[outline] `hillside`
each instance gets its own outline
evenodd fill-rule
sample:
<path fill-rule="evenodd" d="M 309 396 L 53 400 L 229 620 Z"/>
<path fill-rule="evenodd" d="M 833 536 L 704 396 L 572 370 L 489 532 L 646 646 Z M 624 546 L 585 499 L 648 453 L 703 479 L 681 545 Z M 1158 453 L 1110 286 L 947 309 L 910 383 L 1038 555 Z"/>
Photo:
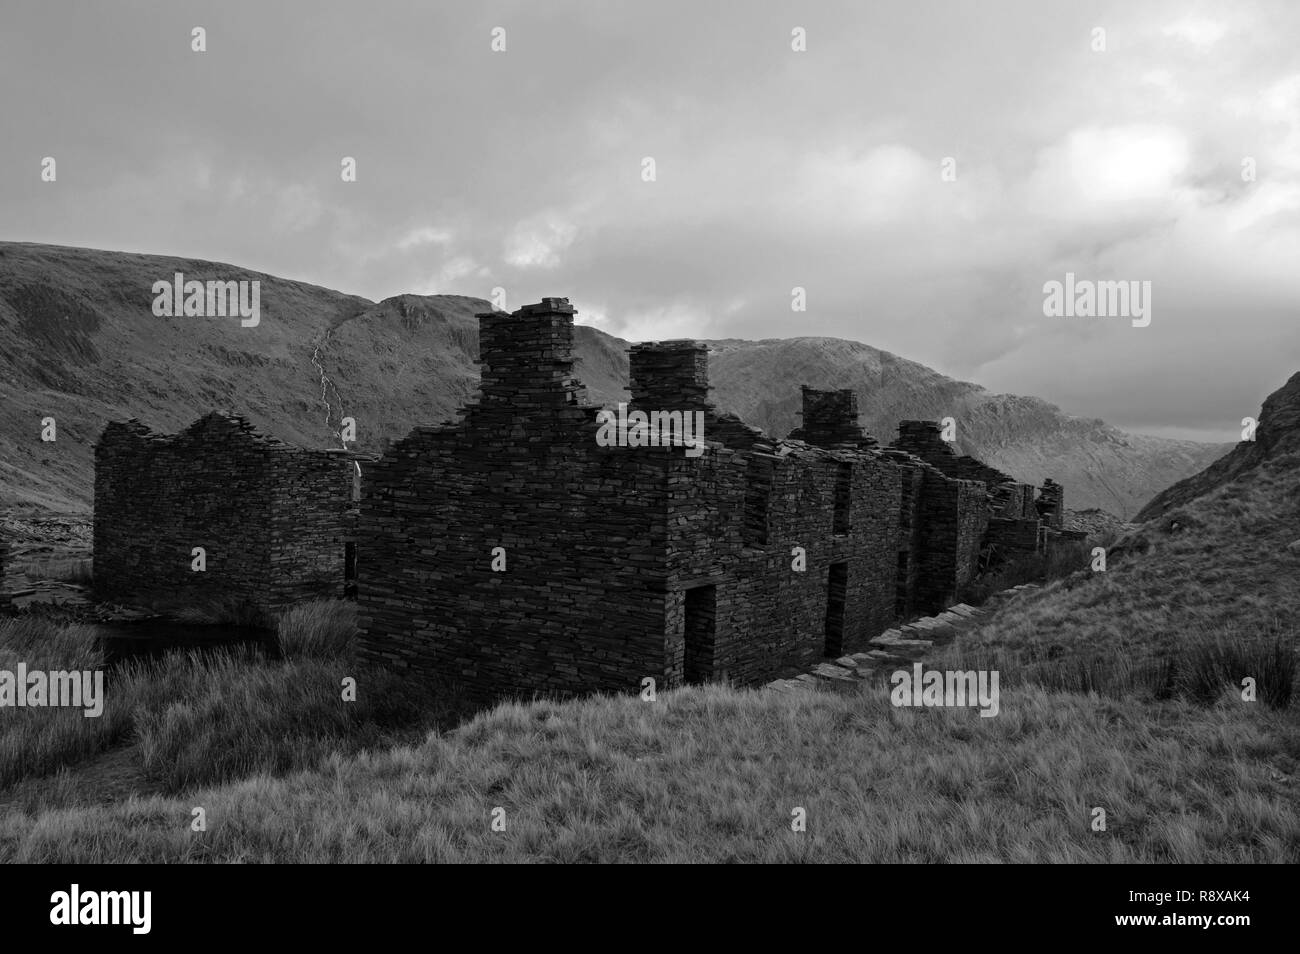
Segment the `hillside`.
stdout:
<path fill-rule="evenodd" d="M 107 420 L 136 416 L 156 429 L 176 430 L 215 407 L 243 413 L 276 438 L 309 446 L 337 446 L 338 421 L 345 415 L 358 420 L 358 449 L 376 451 L 414 426 L 449 419 L 472 392 L 477 382 L 477 313 L 490 307 L 480 299 L 457 296 L 399 296 L 378 302 L 227 265 L 168 257 L 17 243 L 0 243 L 0 434 L 8 450 L 0 465 L 0 507 L 30 505 L 57 510 L 85 510 L 91 501 L 93 443 Z M 1098 420 L 1074 418 L 1038 398 L 998 395 L 858 342 L 821 338 L 710 342 L 715 403 L 780 436 L 796 424 L 800 385 L 857 389 L 865 426 L 884 442 L 892 439 L 898 419 L 954 417 L 962 450 L 1030 482 L 1053 476 L 1066 487 L 1068 508 L 1098 507 L 1126 516 L 1159 490 L 1214 461 L 1226 448 L 1126 434 Z M 260 279 L 262 321 L 246 329 L 234 318 L 157 318 L 151 313 L 152 283 L 181 271 L 187 279 Z M 627 342 L 582 325 L 577 332 L 577 373 L 596 402 L 626 399 Z M 58 422 L 57 442 L 40 441 L 40 421 L 50 415 Z"/>
<path fill-rule="evenodd" d="M 1190 476 L 1161 492 L 1144 507 L 1135 518 L 1139 521 L 1152 520 L 1171 510 L 1197 499 L 1280 456 L 1300 450 L 1300 372 L 1296 372 L 1284 386 L 1265 399 L 1259 417 L 1254 441 L 1243 441 L 1203 471 Z"/>

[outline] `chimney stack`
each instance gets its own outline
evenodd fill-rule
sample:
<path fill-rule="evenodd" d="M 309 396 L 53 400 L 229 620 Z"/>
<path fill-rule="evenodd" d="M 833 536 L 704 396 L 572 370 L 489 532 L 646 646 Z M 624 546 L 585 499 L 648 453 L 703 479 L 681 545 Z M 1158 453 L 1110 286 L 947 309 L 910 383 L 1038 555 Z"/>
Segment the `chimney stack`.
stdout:
<path fill-rule="evenodd" d="M 506 404 L 522 408 L 553 408 L 579 403 L 582 387 L 573 376 L 573 317 L 576 312 L 566 298 L 544 298 L 541 302 L 524 306 L 511 314 L 497 311 L 479 314 L 479 352 L 481 404 L 485 407 Z"/>
<path fill-rule="evenodd" d="M 631 407 L 649 412 L 655 410 L 709 410 L 707 346 L 691 339 L 634 344 L 629 350 Z"/>
<path fill-rule="evenodd" d="M 801 413 L 802 425 L 790 434 L 791 438 L 822 447 L 841 445 L 874 447 L 878 444 L 871 436 L 865 433 L 860 424 L 856 392 L 852 389 L 822 390 L 801 386 L 802 408 Z"/>

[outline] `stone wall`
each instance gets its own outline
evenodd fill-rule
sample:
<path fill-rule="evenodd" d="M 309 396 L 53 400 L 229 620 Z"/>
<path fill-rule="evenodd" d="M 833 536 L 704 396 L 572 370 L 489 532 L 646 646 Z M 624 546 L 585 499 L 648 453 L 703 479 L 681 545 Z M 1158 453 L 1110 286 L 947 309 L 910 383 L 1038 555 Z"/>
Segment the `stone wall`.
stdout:
<path fill-rule="evenodd" d="M 357 531 L 360 554 L 357 584 L 362 656 L 391 665 L 452 677 L 472 692 L 489 696 L 515 692 L 633 691 L 644 676 L 661 677 L 664 665 L 667 540 L 666 509 L 669 463 L 682 448 L 601 447 L 597 443 L 596 407 L 583 404 L 581 384 L 572 377 L 572 307 L 563 299 L 549 299 L 514 313 L 481 314 L 480 357 L 483 384 L 478 401 L 462 410 L 462 421 L 445 427 L 418 427 L 367 470 Z"/>
<path fill-rule="evenodd" d="M 8 606 L 10 601 L 7 594 L 6 577 L 6 570 L 8 562 L 9 552 L 9 546 L 6 537 L 0 531 L 0 608 L 4 608 Z"/>
<path fill-rule="evenodd" d="M 676 612 L 684 593 L 695 586 L 715 585 L 717 604 L 715 651 L 708 675 L 747 684 L 863 647 L 893 620 L 896 596 L 894 542 L 897 538 L 901 483 L 896 466 L 876 456 L 828 452 L 819 448 L 782 446 L 765 485 L 765 544 L 745 545 L 745 462 L 742 455 L 722 450 L 696 462 L 680 461 L 671 479 L 668 515 L 670 611 Z M 667 676 L 674 683 L 683 655 L 684 628 L 673 624 L 668 631 Z M 833 566 L 843 563 L 842 621 L 828 632 Z M 835 530 L 835 499 L 844 480 L 844 467 L 848 467 L 848 512 L 843 533 Z M 795 570 L 795 547 L 803 549 L 804 570 Z"/>
<path fill-rule="evenodd" d="M 934 612 L 946 605 L 957 591 L 974 577 L 978 563 L 978 557 L 989 515 L 985 485 L 979 482 L 951 479 L 934 469 L 928 468 L 923 472 L 916 519 L 920 526 L 920 550 L 912 555 L 917 562 L 917 580 L 912 600 L 912 611 L 924 613 Z"/>
<path fill-rule="evenodd" d="M 801 426 L 790 433 L 790 440 L 802 440 L 821 447 L 851 446 L 875 448 L 879 443 L 863 431 L 860 425 L 856 391 L 849 389 L 830 391 L 818 390 L 801 385 L 802 409 L 800 413 Z"/>
<path fill-rule="evenodd" d="M 481 314 L 485 389 L 452 426 L 417 429 L 368 470 L 357 534 L 362 555 L 358 585 L 362 656 L 415 670 L 445 674 L 482 695 L 636 690 L 646 676 L 662 687 L 723 678 L 747 685 L 865 644 L 894 618 L 900 485 L 899 468 L 872 451 L 856 423 L 843 451 L 772 439 L 707 403 L 707 349 L 685 340 L 637 345 L 630 350 L 631 404 L 634 409 L 699 411 L 705 414 L 707 449 L 693 458 L 680 447 L 600 447 L 595 414 L 571 376 L 572 309 L 564 299 L 549 299 L 512 314 Z M 493 570 L 493 547 L 504 547 L 505 569 Z M 793 569 L 795 546 L 804 550 L 805 570 Z"/>
<path fill-rule="evenodd" d="M 1063 488 L 1050 478 L 1046 478 L 1040 490 L 1036 505 L 1039 517 L 1047 526 L 1061 531 L 1064 527 L 1064 511 Z"/>
<path fill-rule="evenodd" d="M 910 420 L 900 422 L 898 439 L 890 446 L 917 457 L 954 479 L 984 482 L 990 497 L 991 510 L 998 516 L 1010 519 L 1033 519 L 1038 515 L 1034 507 L 1034 489 L 1032 485 L 1017 482 L 1011 476 L 968 455 L 958 455 L 952 445 L 941 438 L 941 426 L 936 422 Z"/>
<path fill-rule="evenodd" d="M 1038 520 L 1038 515 L 1035 502 L 1035 489 L 1033 485 L 1015 482 L 1004 482 L 990 488 L 992 514 L 997 517 L 1010 520 Z"/>
<path fill-rule="evenodd" d="M 256 432 L 248 421 L 237 416 L 213 412 L 176 435 L 157 434 L 136 420 L 108 424 L 95 447 L 94 592 L 98 600 L 120 602 L 235 600 L 270 609 L 307 598 L 343 595 L 344 519 L 350 505 L 355 464 L 343 454 L 298 449 Z M 193 570 L 194 547 L 204 548 L 206 570 Z"/>
<path fill-rule="evenodd" d="M 998 554 L 1005 555 L 1038 553 L 1042 548 L 1041 523 L 1036 519 L 1014 519 L 994 517 L 989 522 L 986 540 L 986 545 Z"/>
<path fill-rule="evenodd" d="M 883 449 L 859 427 L 855 393 L 803 388 L 803 423 L 787 440 L 774 439 L 709 404 L 707 348 L 691 340 L 639 344 L 630 348 L 630 410 L 702 413 L 706 448 L 694 457 L 683 447 L 601 446 L 598 413 L 572 374 L 573 310 L 566 299 L 547 299 L 514 312 L 480 314 L 481 392 L 453 424 L 417 428 L 367 468 L 357 529 L 361 657 L 418 673 L 443 675 L 479 695 L 636 691 L 648 676 L 661 688 L 714 679 L 752 685 L 863 648 L 901 616 L 943 607 L 974 574 L 992 513 L 989 483 L 953 475 L 978 474 L 996 482 L 998 506 L 1016 515 L 1033 506 L 1033 490 L 933 439 L 938 425 L 909 428 L 910 442 L 953 473 L 899 447 Z"/>

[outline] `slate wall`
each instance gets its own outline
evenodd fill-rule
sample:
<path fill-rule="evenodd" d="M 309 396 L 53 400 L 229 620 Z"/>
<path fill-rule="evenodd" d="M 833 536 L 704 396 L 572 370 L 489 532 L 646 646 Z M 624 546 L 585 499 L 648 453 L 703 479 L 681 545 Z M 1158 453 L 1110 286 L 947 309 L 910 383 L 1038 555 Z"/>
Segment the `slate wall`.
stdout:
<path fill-rule="evenodd" d="M 136 420 L 108 424 L 95 447 L 94 592 L 98 600 L 122 602 L 241 600 L 268 610 L 310 597 L 343 595 L 343 519 L 350 502 L 353 464 L 323 452 L 303 451 L 257 433 L 249 422 L 237 416 L 212 413 L 176 435 L 157 434 Z M 195 546 L 205 549 L 205 571 L 192 570 Z"/>

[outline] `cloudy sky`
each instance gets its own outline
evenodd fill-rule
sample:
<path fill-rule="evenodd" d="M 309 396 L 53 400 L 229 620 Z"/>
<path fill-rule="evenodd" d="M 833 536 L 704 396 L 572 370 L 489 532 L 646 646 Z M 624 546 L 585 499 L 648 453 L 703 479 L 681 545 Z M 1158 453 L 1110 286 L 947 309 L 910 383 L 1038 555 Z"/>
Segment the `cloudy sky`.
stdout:
<path fill-rule="evenodd" d="M 1148 433 L 1225 441 L 1300 364 L 1300 11 L 1293 2 L 846 2 L 558 2 L 89 2 L 4 0 L 0 20 L 0 238 L 217 259 L 378 299 L 403 292 L 487 295 L 500 285 L 511 308 L 547 295 L 569 296 L 585 321 L 624 338 L 837 336 L 859 340 L 999 391 L 1040 395 L 1072 412 Z M 1151 281 L 1151 322 L 1043 316 L 1044 284 L 1069 272 L 1088 280 Z M 57 158 L 57 182 L 40 181 L 43 157 Z M 343 156 L 356 158 L 357 182 L 341 181 Z M 807 311 L 791 312 L 792 288 L 806 288 Z M 190 49 L 194 26 L 206 29 L 206 53 Z M 493 29 L 504 29 L 505 51 L 493 51 Z M 644 181 L 644 158 L 654 158 L 655 181 Z"/>

